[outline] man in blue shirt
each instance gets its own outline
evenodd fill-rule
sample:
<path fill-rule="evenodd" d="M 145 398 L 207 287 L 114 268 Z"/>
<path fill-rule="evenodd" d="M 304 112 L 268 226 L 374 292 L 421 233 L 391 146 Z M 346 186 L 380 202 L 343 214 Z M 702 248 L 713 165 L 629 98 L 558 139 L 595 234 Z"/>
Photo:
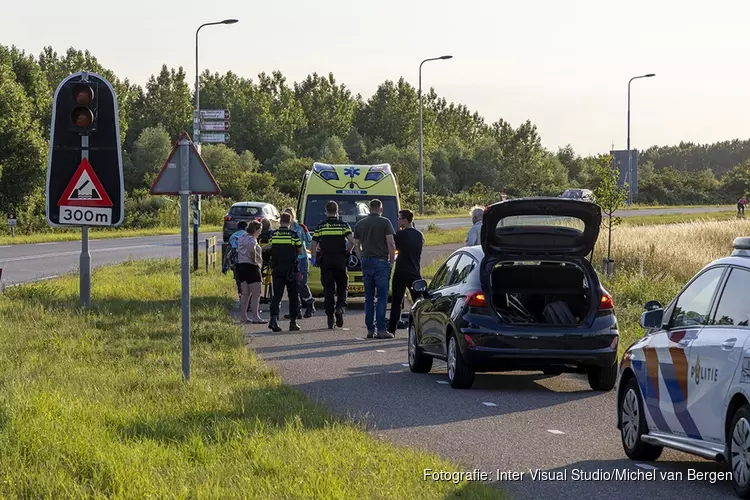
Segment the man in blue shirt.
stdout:
<path fill-rule="evenodd" d="M 289 213 L 292 219 L 289 229 L 297 235 L 302 244 L 303 250 L 302 254 L 298 255 L 298 271 L 297 275 L 298 279 L 297 287 L 300 304 L 306 307 L 304 318 L 311 318 L 315 312 L 314 301 L 311 291 L 308 285 L 308 273 L 309 271 L 307 250 L 312 243 L 312 237 L 306 226 L 297 222 L 295 211 L 292 207 L 287 207 L 283 213 Z M 301 310 L 297 319 L 301 319 L 302 315 Z M 284 317 L 289 319 L 289 314 Z"/>

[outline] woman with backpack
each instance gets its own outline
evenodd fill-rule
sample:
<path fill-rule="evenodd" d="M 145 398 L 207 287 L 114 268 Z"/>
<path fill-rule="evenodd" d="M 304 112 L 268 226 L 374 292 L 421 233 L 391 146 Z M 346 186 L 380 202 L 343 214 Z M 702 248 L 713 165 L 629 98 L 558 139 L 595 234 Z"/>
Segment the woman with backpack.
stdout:
<path fill-rule="evenodd" d="M 247 232 L 237 239 L 237 251 L 238 255 L 237 266 L 237 273 L 242 289 L 242 297 L 240 309 L 243 314 L 243 320 L 248 323 L 259 324 L 267 322 L 259 316 L 262 283 L 261 268 L 263 260 L 261 247 L 258 242 L 261 228 L 261 224 L 256 221 L 250 221 L 247 226 Z M 252 303 L 253 318 L 247 318 L 247 312 L 252 296 Z"/>

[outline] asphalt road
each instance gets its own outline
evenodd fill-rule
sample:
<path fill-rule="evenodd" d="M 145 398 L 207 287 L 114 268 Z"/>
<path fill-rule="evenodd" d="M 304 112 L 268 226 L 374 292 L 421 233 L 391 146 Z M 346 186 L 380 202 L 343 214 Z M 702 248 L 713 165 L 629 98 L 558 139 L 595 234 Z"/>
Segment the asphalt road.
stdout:
<path fill-rule="evenodd" d="M 9 285 L 54 277 L 65 273 L 77 271 L 81 246 L 79 242 L 66 242 L 0 246 L 0 265 L 3 283 Z M 179 234 L 167 236 L 141 237 L 100 240 L 90 240 L 90 249 L 93 268 L 103 265 L 118 263 L 130 259 L 139 259 L 180 257 L 180 241 Z M 723 211 L 732 207 L 692 207 L 690 208 L 668 208 L 633 210 L 623 210 L 618 214 L 625 217 L 636 215 L 654 215 L 680 213 L 699 213 Z M 463 218 L 431 219 L 417 221 L 417 227 L 422 230 L 432 223 L 447 229 L 470 226 L 471 220 L 467 217 Z M 200 233 L 200 244 L 202 249 L 207 237 L 216 236 L 221 240 L 221 233 Z M 192 232 L 190 239 L 192 245 Z"/>
<path fill-rule="evenodd" d="M 735 498 L 729 481 L 711 482 L 689 477 L 690 470 L 702 472 L 725 472 L 721 465 L 678 452 L 666 450 L 658 461 L 649 464 L 632 462 L 624 455 L 615 423 L 616 394 L 591 392 L 584 377 L 575 375 L 548 376 L 530 373 L 479 374 L 472 390 L 454 390 L 447 383 L 445 363 L 436 361 L 430 374 L 412 374 L 408 367 L 406 331 L 401 329 L 393 340 L 366 340 L 362 305 L 351 305 L 343 330 L 326 330 L 324 312 L 319 310 L 313 318 L 299 321 L 304 331 L 289 333 L 287 320 L 281 323 L 284 332 L 272 333 L 263 325 L 246 325 L 247 345 L 278 370 L 284 382 L 300 390 L 342 416 L 349 416 L 367 425 L 372 432 L 395 443 L 439 453 L 467 471 L 478 469 L 489 474 L 487 484 L 503 488 L 515 499 L 541 499 L 657 498 L 661 500 L 695 498 L 729 499 Z M 636 479 L 607 480 L 581 476 L 580 471 L 595 474 L 620 470 L 636 475 Z M 548 473 L 567 473 L 566 480 L 549 481 L 532 478 L 530 471 L 538 470 Z M 497 470 L 524 473 L 521 480 L 507 477 L 497 482 Z M 683 474 L 681 479 L 661 477 L 672 472 Z M 654 473 L 655 479 L 637 478 L 639 474 Z M 263 306 L 262 317 L 268 318 L 267 306 Z M 282 313 L 287 313 L 287 306 L 282 304 Z"/>
<path fill-rule="evenodd" d="M 642 216 L 677 214 L 688 214 L 718 212 L 735 209 L 731 206 L 723 207 L 699 207 L 677 208 L 663 208 L 630 210 L 619 210 L 616 215 L 623 217 Z M 430 224 L 436 224 L 443 228 L 449 229 L 460 227 L 465 227 L 471 224 L 471 219 L 468 217 L 462 218 L 450 218 L 428 219 L 419 220 L 416 224 L 419 229 L 424 229 Z"/>
<path fill-rule="evenodd" d="M 81 249 L 81 241 L 0 246 L 0 265 L 4 285 L 9 285 L 46 279 L 72 272 L 78 272 Z M 180 235 L 89 240 L 92 268 L 118 263 L 131 259 L 136 260 L 157 258 L 180 257 Z M 199 249 L 205 249 L 205 238 L 216 236 L 221 239 L 220 233 L 199 234 Z M 192 232 L 190 237 L 192 258 Z"/>

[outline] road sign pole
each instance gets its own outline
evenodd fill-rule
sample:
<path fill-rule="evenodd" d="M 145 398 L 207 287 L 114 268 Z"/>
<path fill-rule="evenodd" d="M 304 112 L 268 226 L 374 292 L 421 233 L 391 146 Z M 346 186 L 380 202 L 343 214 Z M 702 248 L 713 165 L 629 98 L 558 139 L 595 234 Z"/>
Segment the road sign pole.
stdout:
<path fill-rule="evenodd" d="M 182 326 L 182 369 L 184 381 L 189 381 L 190 377 L 190 283 L 189 250 L 190 245 L 189 236 L 190 198 L 189 167 L 189 141 L 186 137 L 179 140 L 180 152 L 180 184 L 181 210 L 181 275 L 182 279 L 181 292 Z"/>
<path fill-rule="evenodd" d="M 80 281 L 80 302 L 82 307 L 90 307 L 91 303 L 91 256 L 89 250 L 89 237 L 88 226 L 82 225 L 82 246 L 79 265 Z M 82 160 L 88 160 L 89 156 L 89 135 L 82 135 L 81 140 Z"/>

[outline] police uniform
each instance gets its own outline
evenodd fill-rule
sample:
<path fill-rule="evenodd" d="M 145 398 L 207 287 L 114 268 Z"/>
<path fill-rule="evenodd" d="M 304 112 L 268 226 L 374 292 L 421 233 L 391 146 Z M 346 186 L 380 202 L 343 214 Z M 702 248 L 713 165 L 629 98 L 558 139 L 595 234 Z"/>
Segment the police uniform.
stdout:
<path fill-rule="evenodd" d="M 288 228 L 279 228 L 271 234 L 269 241 L 271 245 L 270 258 L 273 296 L 270 307 L 271 320 L 268 327 L 276 332 L 281 330 L 277 323 L 282 296 L 286 287 L 289 302 L 290 318 L 290 330 L 299 330 L 296 320 L 299 307 L 297 288 L 297 259 L 298 252 L 302 245 L 297 235 Z"/>
<path fill-rule="evenodd" d="M 325 221 L 321 222 L 314 231 L 313 241 L 318 242 L 319 254 L 317 261 L 321 271 L 321 281 L 325 294 L 325 311 L 328 317 L 329 328 L 333 327 L 332 320 L 335 312 L 337 326 L 343 326 L 343 313 L 346 307 L 348 279 L 347 268 L 350 252 L 347 248 L 347 237 L 353 233 L 350 226 L 336 217 L 328 217 Z M 334 308 L 334 297 L 337 299 Z"/>

